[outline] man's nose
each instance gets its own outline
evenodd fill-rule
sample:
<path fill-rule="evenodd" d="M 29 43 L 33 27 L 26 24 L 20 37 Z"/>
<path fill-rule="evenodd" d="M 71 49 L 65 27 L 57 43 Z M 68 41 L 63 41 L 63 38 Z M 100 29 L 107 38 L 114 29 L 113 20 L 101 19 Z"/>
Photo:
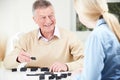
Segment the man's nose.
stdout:
<path fill-rule="evenodd" d="M 51 18 L 47 17 L 46 18 L 46 23 L 48 24 L 52 23 L 52 22 Z"/>

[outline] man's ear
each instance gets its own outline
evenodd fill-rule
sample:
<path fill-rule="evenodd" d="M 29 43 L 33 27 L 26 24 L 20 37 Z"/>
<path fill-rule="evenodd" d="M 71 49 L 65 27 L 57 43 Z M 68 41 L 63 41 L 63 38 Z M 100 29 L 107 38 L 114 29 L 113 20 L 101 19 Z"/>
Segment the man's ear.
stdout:
<path fill-rule="evenodd" d="M 37 20 L 38 21 L 34 16 L 32 17 L 35 23 L 37 24 Z"/>

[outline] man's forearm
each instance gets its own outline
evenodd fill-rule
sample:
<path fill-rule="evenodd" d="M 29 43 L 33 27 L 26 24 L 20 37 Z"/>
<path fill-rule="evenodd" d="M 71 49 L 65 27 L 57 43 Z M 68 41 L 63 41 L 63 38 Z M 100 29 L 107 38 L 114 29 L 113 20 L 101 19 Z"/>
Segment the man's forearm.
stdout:
<path fill-rule="evenodd" d="M 7 69 L 18 68 L 16 67 L 20 64 L 15 60 L 17 59 L 17 55 L 10 55 L 6 57 L 5 58 L 3 63 L 5 68 Z"/>

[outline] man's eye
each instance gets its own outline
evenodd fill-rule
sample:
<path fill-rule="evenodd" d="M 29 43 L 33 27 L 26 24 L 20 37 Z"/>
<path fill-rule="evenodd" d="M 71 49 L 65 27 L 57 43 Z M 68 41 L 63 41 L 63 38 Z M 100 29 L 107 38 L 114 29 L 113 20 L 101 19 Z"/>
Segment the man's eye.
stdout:
<path fill-rule="evenodd" d="M 45 17 L 42 17 L 42 19 L 45 19 Z"/>
<path fill-rule="evenodd" d="M 55 16 L 51 15 L 50 14 L 49 18 L 53 18 Z"/>

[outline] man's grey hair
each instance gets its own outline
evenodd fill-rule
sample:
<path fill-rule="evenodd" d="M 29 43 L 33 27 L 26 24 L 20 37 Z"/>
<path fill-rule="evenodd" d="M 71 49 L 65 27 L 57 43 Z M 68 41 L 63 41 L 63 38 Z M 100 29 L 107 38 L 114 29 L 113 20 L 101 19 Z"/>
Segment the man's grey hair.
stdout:
<path fill-rule="evenodd" d="M 34 11 L 39 8 L 46 8 L 50 6 L 52 6 L 52 5 L 49 1 L 45 0 L 36 0 L 33 4 L 32 11 L 34 15 Z"/>

